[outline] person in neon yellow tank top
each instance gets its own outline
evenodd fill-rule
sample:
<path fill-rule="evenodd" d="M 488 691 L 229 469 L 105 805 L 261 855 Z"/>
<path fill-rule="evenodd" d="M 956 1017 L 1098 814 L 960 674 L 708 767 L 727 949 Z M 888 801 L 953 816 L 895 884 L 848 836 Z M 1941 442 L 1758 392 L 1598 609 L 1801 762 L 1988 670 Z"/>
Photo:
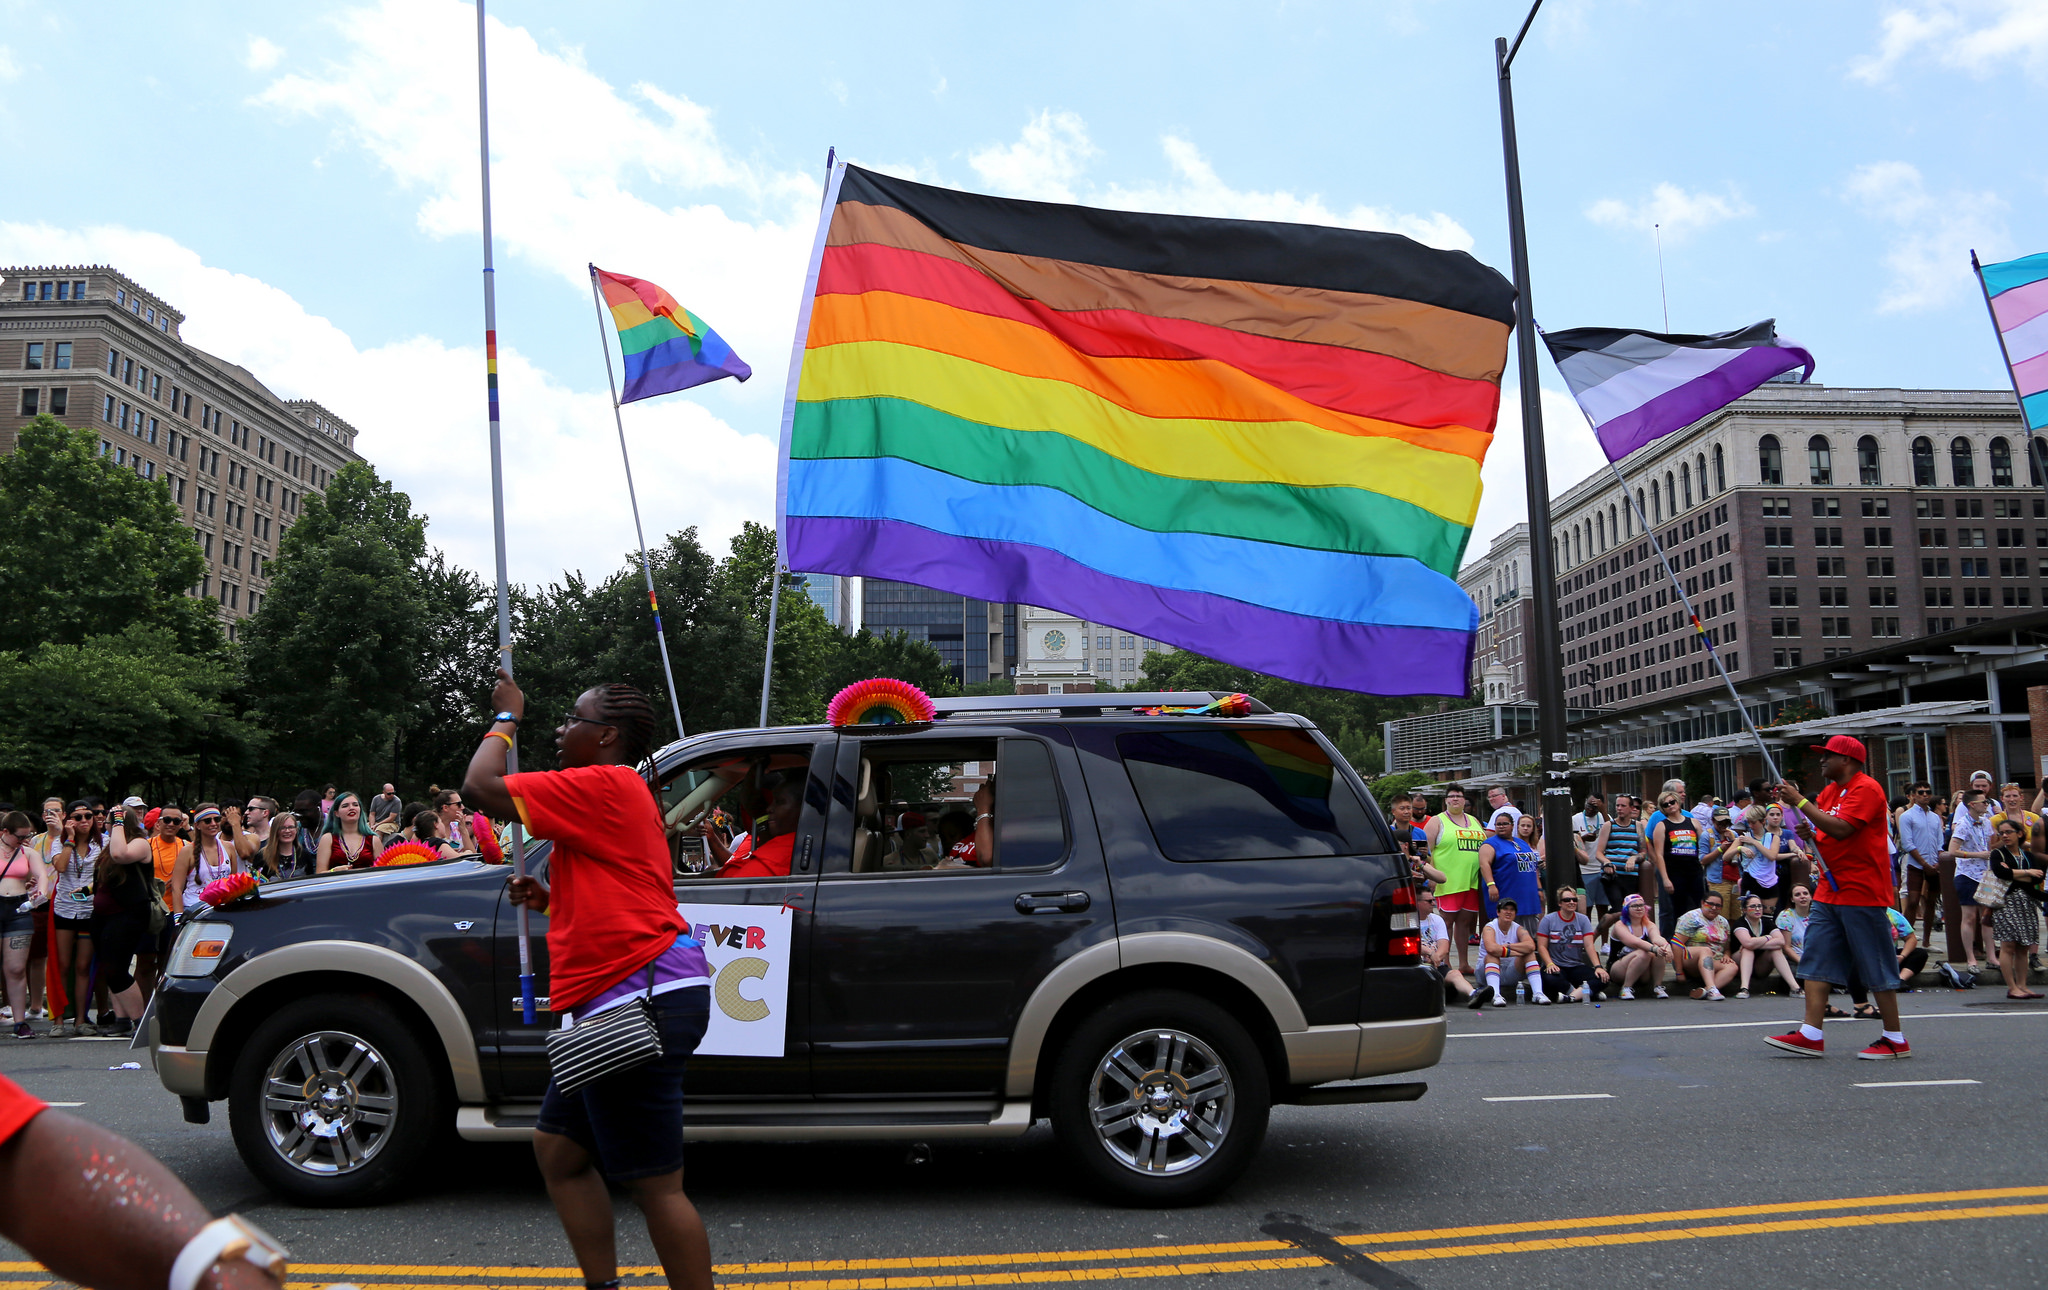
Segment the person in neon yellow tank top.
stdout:
<path fill-rule="evenodd" d="M 1485 839 L 1486 829 L 1477 819 L 1465 814 L 1465 794 L 1458 788 L 1446 790 L 1443 813 L 1431 818 L 1425 829 L 1433 865 L 1445 874 L 1445 881 L 1437 886 L 1438 911 L 1448 916 L 1461 972 L 1470 973 L 1469 942 L 1477 927 L 1481 908 L 1477 892 L 1479 848 Z"/>

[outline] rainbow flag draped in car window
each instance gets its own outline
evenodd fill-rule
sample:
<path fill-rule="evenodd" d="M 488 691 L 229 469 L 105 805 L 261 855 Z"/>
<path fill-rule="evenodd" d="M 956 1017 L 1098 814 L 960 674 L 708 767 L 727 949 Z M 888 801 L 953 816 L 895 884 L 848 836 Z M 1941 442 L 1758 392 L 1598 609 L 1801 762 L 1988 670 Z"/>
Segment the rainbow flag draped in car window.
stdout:
<path fill-rule="evenodd" d="M 813 257 L 785 407 L 779 491 L 781 530 L 791 570 L 884 577 L 985 599 L 1051 607 L 1266 673 L 1308 683 L 1386 694 L 1464 694 L 1477 610 L 1453 580 L 1475 515 L 1513 311 L 1513 287 L 1467 254 L 1432 249 L 1395 234 L 1263 222 L 1130 213 L 990 197 L 930 187 L 843 165 L 834 169 Z"/>
<path fill-rule="evenodd" d="M 744 382 L 752 375 L 752 368 L 737 356 L 720 336 L 659 286 L 641 279 L 589 266 L 617 328 L 625 374 L 621 403 L 686 389 L 730 376 Z"/>

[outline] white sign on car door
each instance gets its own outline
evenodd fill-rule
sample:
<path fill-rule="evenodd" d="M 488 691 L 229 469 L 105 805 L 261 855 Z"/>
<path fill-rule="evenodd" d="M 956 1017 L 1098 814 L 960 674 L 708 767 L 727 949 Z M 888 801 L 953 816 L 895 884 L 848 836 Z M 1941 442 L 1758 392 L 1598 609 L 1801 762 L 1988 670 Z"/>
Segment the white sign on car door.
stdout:
<path fill-rule="evenodd" d="M 787 1026 L 787 1005 L 792 947 L 793 911 L 787 906 L 679 904 L 678 909 L 703 947 L 712 978 L 710 1020 L 706 1035 L 696 1052 L 703 1055 L 783 1057 Z"/>

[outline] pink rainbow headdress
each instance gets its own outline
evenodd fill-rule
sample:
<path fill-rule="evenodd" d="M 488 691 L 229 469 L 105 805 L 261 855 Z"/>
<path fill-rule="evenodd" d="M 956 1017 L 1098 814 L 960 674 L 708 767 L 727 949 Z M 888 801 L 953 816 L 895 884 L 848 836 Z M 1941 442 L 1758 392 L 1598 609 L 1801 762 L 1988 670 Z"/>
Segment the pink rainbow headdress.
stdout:
<path fill-rule="evenodd" d="M 876 678 L 851 684 L 836 694 L 828 705 L 827 722 L 834 726 L 912 724 L 931 722 L 936 714 L 935 707 L 927 694 L 916 686 L 891 678 Z"/>

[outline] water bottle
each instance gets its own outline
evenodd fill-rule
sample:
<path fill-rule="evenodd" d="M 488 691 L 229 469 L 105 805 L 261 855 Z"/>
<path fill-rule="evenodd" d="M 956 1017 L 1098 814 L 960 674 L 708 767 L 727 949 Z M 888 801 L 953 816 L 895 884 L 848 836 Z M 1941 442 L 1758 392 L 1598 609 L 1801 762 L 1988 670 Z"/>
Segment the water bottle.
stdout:
<path fill-rule="evenodd" d="M 1515 1000 L 1517 1004 L 1525 1003 L 1526 998 L 1526 985 L 1525 981 L 1518 980 L 1515 989 Z"/>

